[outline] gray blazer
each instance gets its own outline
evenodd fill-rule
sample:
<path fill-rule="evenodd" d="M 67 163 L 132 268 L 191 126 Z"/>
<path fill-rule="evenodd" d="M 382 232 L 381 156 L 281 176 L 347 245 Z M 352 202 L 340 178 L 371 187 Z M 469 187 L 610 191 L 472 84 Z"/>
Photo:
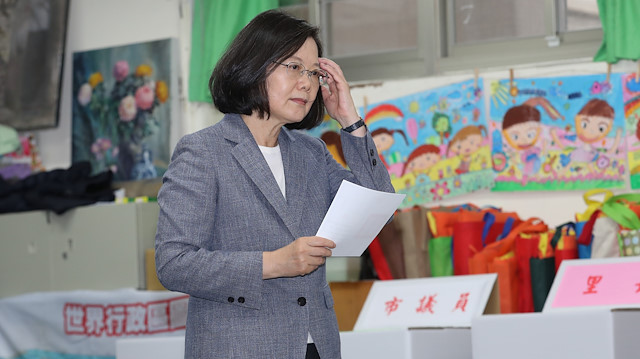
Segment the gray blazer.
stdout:
<path fill-rule="evenodd" d="M 185 358 L 304 358 L 308 333 L 310 333 L 323 359 L 340 358 L 339 333 L 330 290 L 326 280 L 324 265 L 307 276 L 262 280 L 262 252 L 276 250 L 303 236 L 314 236 L 343 178 L 372 189 L 394 192 L 388 174 L 379 158 L 370 134 L 362 138 L 342 133 L 343 152 L 351 171 L 346 170 L 335 161 L 321 140 L 298 131 L 290 131 L 283 127 L 278 138 L 283 160 L 286 186 L 286 201 L 253 137 L 239 115 L 226 115 L 220 123 L 184 137 L 178 142 L 158 196 L 160 211 L 156 239 L 156 260 L 159 279 L 167 289 L 190 294 L 186 332 Z"/>

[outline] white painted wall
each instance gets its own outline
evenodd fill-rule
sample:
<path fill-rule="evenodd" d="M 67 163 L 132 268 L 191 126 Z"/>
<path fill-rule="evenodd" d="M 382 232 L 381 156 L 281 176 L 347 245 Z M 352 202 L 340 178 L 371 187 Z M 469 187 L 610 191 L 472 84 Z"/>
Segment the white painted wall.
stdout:
<path fill-rule="evenodd" d="M 73 0 L 71 4 L 65 62 L 59 128 L 39 131 L 36 134 L 46 169 L 66 168 L 70 165 L 71 151 L 71 56 L 73 52 L 176 36 L 180 42 L 181 73 L 182 87 L 186 92 L 189 60 L 191 0 Z M 500 193 L 484 191 L 439 202 L 445 204 L 470 202 L 480 205 L 494 205 L 510 211 L 516 211 L 523 217 L 539 216 L 550 225 L 557 225 L 573 219 L 574 213 L 585 208 L 580 191 Z M 406 80 L 386 81 L 381 86 L 371 85 L 356 88 L 352 91 L 357 105 L 362 106 L 366 95 L 369 104 L 472 78 L 473 74 L 469 72 L 450 75 Z M 580 59 L 562 64 L 548 64 L 514 69 L 516 77 L 542 76 L 546 77 L 603 73 L 607 71 L 604 63 L 592 63 L 590 59 Z M 173 143 L 182 135 L 205 127 L 218 121 L 221 115 L 209 105 L 188 103 L 185 99 L 187 93 L 183 91 L 180 102 L 181 116 L 172 139 Z M 488 86 L 490 80 L 509 77 L 508 69 L 480 70 Z M 637 70 L 634 63 L 621 63 L 613 67 L 613 72 L 629 72 Z"/>

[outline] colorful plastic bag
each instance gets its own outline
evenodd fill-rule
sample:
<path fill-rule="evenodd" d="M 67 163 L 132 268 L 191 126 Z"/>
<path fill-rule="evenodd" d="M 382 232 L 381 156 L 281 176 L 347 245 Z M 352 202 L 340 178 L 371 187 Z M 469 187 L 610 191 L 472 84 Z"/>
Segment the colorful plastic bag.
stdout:
<path fill-rule="evenodd" d="M 548 228 L 539 218 L 531 218 L 526 221 L 519 224 L 504 238 L 488 245 L 480 251 L 472 256 L 469 262 L 470 274 L 498 273 L 499 295 L 501 299 L 500 306 L 501 313 L 513 313 L 518 311 L 520 291 L 520 280 L 517 261 L 515 254 L 515 247 L 516 239 L 524 234 L 540 233 L 547 232 Z"/>
<path fill-rule="evenodd" d="M 640 194 L 624 194 L 612 197 L 602 205 L 602 211 L 609 218 L 620 226 L 617 232 L 618 247 L 620 256 L 635 256 L 640 255 L 640 219 L 637 213 L 631 207 L 640 202 Z"/>
<path fill-rule="evenodd" d="M 557 272 L 562 261 L 569 259 L 578 259 L 578 245 L 576 237 L 576 224 L 573 222 L 568 222 L 557 227 L 550 243 L 554 252 L 554 256 L 555 272 Z"/>
<path fill-rule="evenodd" d="M 587 208 L 584 212 L 575 214 L 576 224 L 575 222 L 576 238 L 578 238 L 578 257 L 582 259 L 591 258 L 592 246 L 592 235 L 594 222 L 599 214 L 599 211 L 603 203 L 613 196 L 613 191 L 606 189 L 593 189 L 583 193 L 583 198 Z M 603 199 L 601 202 L 593 197 L 603 195 Z M 585 235 L 582 235 L 584 229 L 586 230 Z M 591 223 L 588 221 L 593 218 Z"/>
<path fill-rule="evenodd" d="M 453 224 L 453 263 L 455 275 L 465 275 L 469 274 L 469 259 L 487 245 L 493 243 L 504 230 L 505 225 L 509 228 L 520 221 L 516 213 L 512 212 L 501 212 L 501 210 L 496 208 L 488 208 L 478 212 L 460 211 L 457 222 Z"/>
<path fill-rule="evenodd" d="M 518 312 L 525 313 L 534 311 L 534 290 L 532 278 L 532 272 L 539 271 L 541 276 L 546 277 L 544 273 L 548 271 L 549 262 L 551 265 L 551 273 L 553 273 L 554 264 L 553 253 L 550 243 L 551 236 L 546 228 L 539 232 L 525 233 L 520 234 L 516 239 L 515 244 L 515 250 L 518 267 L 518 284 L 519 288 L 518 299 Z M 537 284 L 536 282 L 536 290 L 540 289 Z M 540 276 L 534 275 L 537 279 Z M 533 262 L 534 266 L 530 266 Z"/>
<path fill-rule="evenodd" d="M 426 216 L 427 208 L 417 206 L 412 208 L 400 211 L 396 213 L 393 220 L 396 224 L 401 233 L 403 247 L 404 261 L 404 265 L 407 278 L 414 278 L 429 277 L 431 273 L 429 262 L 428 247 L 428 241 L 431 237 Z"/>
<path fill-rule="evenodd" d="M 538 312 L 542 311 L 545 302 L 560 264 L 564 259 L 576 259 L 578 255 L 575 234 L 575 222 L 568 222 L 557 227 L 554 232 L 552 237 L 547 246 L 545 235 L 540 235 L 541 239 L 537 252 L 534 257 L 529 259 L 529 265 L 531 289 L 531 293 L 533 304 L 533 311 Z"/>

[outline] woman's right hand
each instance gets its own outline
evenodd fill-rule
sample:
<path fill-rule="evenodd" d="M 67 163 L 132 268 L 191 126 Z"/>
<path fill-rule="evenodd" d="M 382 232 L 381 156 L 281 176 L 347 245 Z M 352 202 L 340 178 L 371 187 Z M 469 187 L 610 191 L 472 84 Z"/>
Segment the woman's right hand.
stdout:
<path fill-rule="evenodd" d="M 336 246 L 334 242 L 322 237 L 312 236 L 310 237 L 301 237 L 286 246 L 274 251 L 268 252 L 263 252 L 263 279 L 282 277 L 292 277 L 305 275 L 312 272 L 325 263 L 326 257 L 330 257 L 332 253 L 331 250 Z"/>

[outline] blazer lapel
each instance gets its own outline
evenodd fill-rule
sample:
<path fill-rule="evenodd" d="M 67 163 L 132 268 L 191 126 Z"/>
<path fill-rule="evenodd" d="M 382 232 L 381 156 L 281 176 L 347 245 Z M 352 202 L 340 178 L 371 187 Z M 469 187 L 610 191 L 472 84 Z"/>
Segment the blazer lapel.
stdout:
<path fill-rule="evenodd" d="M 288 207 L 288 211 L 291 222 L 290 229 L 295 225 L 296 231 L 304 210 L 305 200 L 306 196 L 305 193 L 307 181 L 307 163 L 305 160 L 306 154 L 300 152 L 304 149 L 294 146 L 295 139 L 287 132 L 289 131 L 283 128 L 279 137 L 279 143 L 281 148 L 286 181 L 286 195 Z"/>
<path fill-rule="evenodd" d="M 284 197 L 270 169 L 258 147 L 251 133 L 244 123 L 239 115 L 225 115 L 222 121 L 227 122 L 223 132 L 226 139 L 234 142 L 237 144 L 232 148 L 231 153 L 258 189 L 265 197 L 285 224 L 295 238 L 297 229 L 289 213 L 288 207 Z M 285 177 L 287 177 L 287 166 L 283 156 L 283 162 L 285 169 Z M 289 194 L 289 183 L 286 182 L 287 190 Z"/>

